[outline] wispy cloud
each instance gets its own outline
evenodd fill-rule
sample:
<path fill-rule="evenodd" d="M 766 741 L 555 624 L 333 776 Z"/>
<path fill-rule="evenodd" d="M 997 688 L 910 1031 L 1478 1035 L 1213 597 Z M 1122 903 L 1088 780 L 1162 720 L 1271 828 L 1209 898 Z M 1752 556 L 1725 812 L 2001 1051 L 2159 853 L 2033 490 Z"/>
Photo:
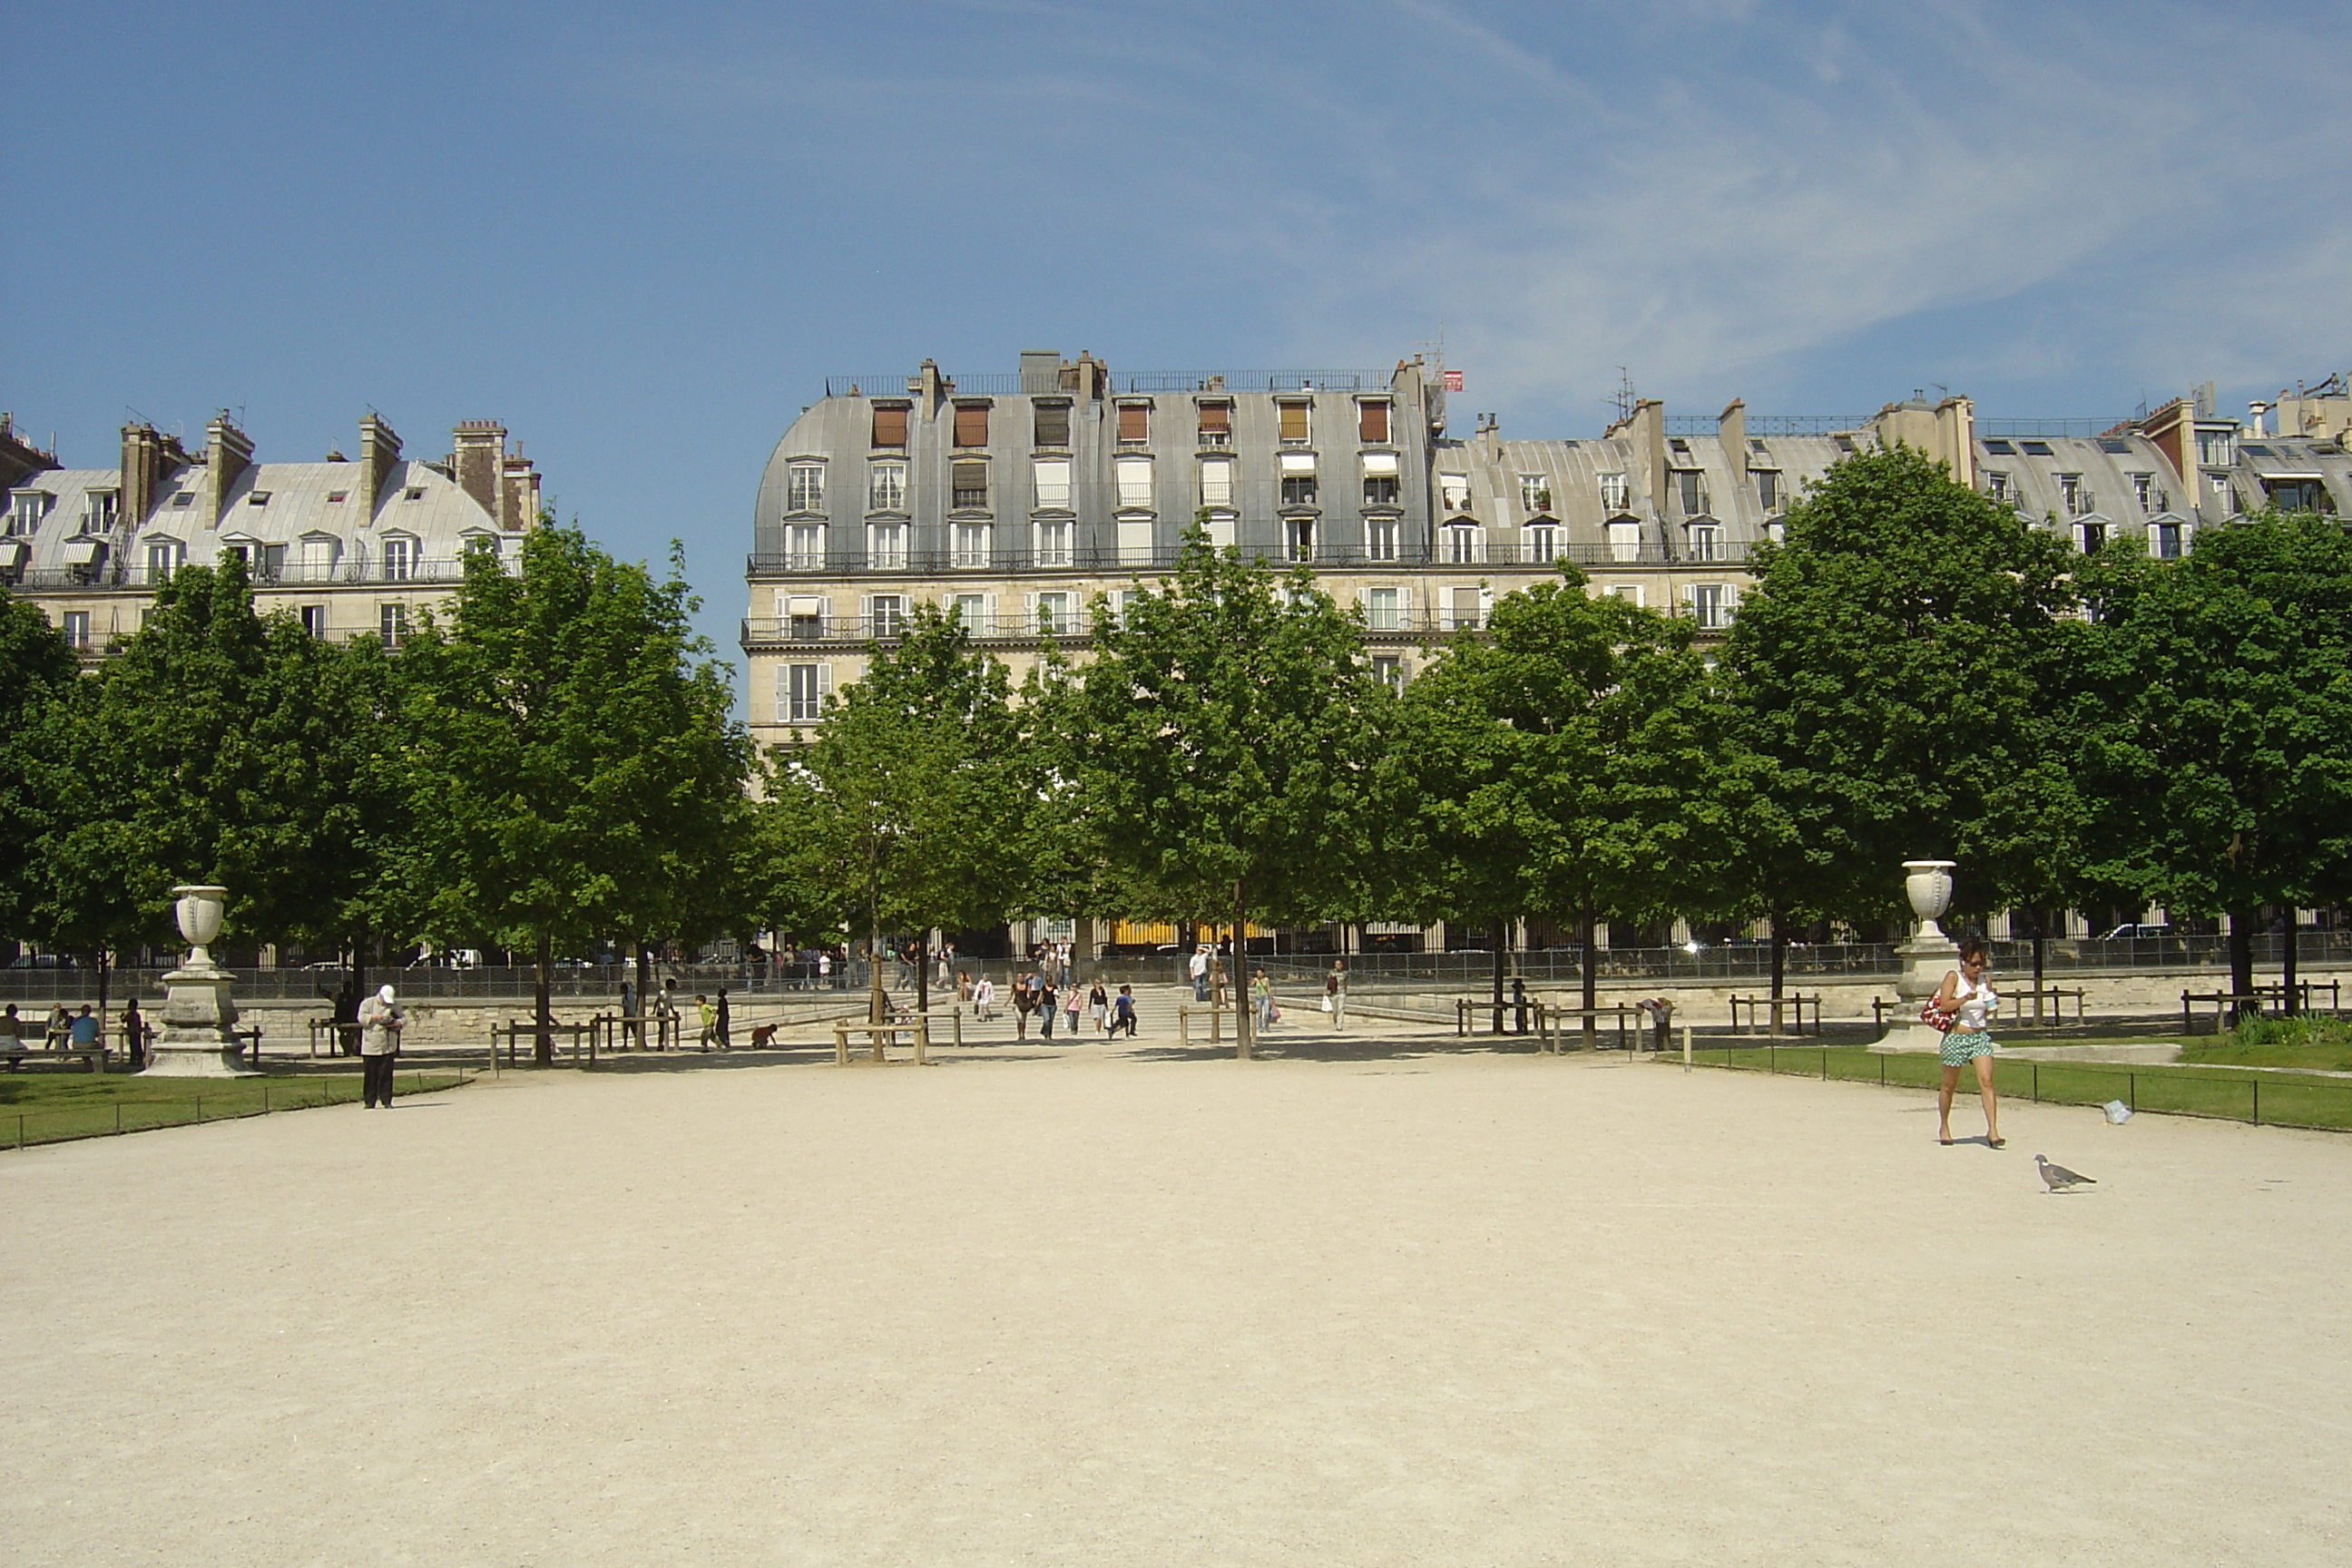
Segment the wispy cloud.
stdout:
<path fill-rule="evenodd" d="M 1266 360 L 1381 359 L 1439 328 L 1495 404 L 1583 409 L 1625 363 L 1648 384 L 1701 396 L 1743 382 L 1803 379 L 1805 364 L 1912 317 L 1984 308 L 1984 346 L 1896 373 L 1916 377 L 1973 364 L 2019 374 L 2087 359 L 2161 374 L 2190 353 L 2248 366 L 2315 342 L 2309 310 L 2242 289 L 2340 298 L 2348 201 L 2322 149 L 2283 122 L 2263 146 L 2249 130 L 2294 112 L 2272 96 L 2287 59 L 2320 103 L 2352 77 L 2352 39 L 2315 8 L 2262 11 L 2150 2 L 2128 13 L 1950 0 L 1897 7 L 1694 0 L 1635 8 L 1403 0 L 1218 10 L 956 0 L 894 11 L 898 25 L 783 22 L 717 39 L 673 32 L 583 65 L 575 82 L 682 138 L 799 166 L 856 148 L 844 179 L 889 171 L 872 199 L 953 205 L 980 247 L 1068 235 L 1141 290 L 1157 276 L 1214 271 L 1243 290 L 1234 322 Z M 2076 310 L 2006 349 L 2000 304 L 2057 289 Z M 1108 288 L 1071 274 L 1069 308 Z"/>

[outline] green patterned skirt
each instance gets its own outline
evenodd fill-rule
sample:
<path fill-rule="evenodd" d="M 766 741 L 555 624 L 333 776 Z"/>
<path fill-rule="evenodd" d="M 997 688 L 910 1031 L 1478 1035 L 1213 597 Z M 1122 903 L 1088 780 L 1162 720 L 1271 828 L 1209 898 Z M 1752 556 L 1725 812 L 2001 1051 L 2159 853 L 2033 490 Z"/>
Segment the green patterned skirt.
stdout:
<path fill-rule="evenodd" d="M 1949 1067 L 1962 1066 L 1978 1058 L 1993 1054 L 1995 1047 L 1988 1032 L 1982 1031 L 1955 1031 L 1945 1036 L 1939 1053 L 1941 1064 Z"/>

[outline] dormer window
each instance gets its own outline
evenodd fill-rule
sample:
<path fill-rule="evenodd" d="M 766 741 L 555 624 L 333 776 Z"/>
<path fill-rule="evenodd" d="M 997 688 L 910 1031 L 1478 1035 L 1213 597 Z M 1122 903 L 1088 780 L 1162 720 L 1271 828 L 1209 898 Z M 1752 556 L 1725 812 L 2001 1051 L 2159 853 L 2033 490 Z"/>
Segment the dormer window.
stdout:
<path fill-rule="evenodd" d="M 1310 403 L 1301 400 L 1289 400 L 1277 403 L 1278 437 L 1283 445 L 1303 446 L 1310 440 L 1309 416 Z"/>
<path fill-rule="evenodd" d="M 904 449 L 908 443 L 908 433 L 910 406 L 904 404 L 877 404 L 872 410 L 871 444 L 877 449 Z"/>
<path fill-rule="evenodd" d="M 1038 402 L 1033 406 L 1034 447 L 1042 448 L 1066 449 L 1071 446 L 1071 405 L 1066 402 Z"/>
<path fill-rule="evenodd" d="M 820 462 L 793 462 L 787 467 L 786 510 L 793 513 L 823 510 L 824 495 L 824 465 Z"/>
<path fill-rule="evenodd" d="M 1391 439 L 1390 422 L 1391 405 L 1386 400 L 1368 400 L 1360 404 L 1360 441 L 1365 445 L 1387 445 Z"/>
<path fill-rule="evenodd" d="M 417 558 L 417 541 L 403 536 L 390 536 L 382 542 L 383 581 L 393 583 L 407 582 L 413 576 Z"/>
<path fill-rule="evenodd" d="M 9 516 L 9 530 L 12 534 L 28 535 L 37 531 L 53 500 L 47 492 L 37 490 L 19 490 L 13 498 Z"/>
<path fill-rule="evenodd" d="M 85 532 L 104 532 L 112 531 L 119 522 L 119 492 L 112 490 L 93 490 L 87 494 L 82 524 Z"/>

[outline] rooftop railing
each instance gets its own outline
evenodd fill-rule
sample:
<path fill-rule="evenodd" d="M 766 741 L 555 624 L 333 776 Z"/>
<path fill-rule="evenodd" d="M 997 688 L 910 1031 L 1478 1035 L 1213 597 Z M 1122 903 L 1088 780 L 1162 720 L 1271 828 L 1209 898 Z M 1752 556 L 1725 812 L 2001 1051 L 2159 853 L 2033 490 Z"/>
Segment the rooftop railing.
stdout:
<path fill-rule="evenodd" d="M 1157 372 L 1106 374 L 1105 384 L 1111 395 L 1190 393 L 1362 392 L 1389 390 L 1392 373 L 1375 370 L 1297 369 L 1207 373 Z M 903 397 L 915 376 L 908 372 L 884 375 L 828 375 L 824 378 L 826 396 Z M 940 377 L 959 395 L 1017 395 L 1028 389 L 1020 372 Z M 1056 384 L 1037 389 L 1040 395 L 1058 395 L 1068 389 Z"/>
<path fill-rule="evenodd" d="M 982 560 L 955 549 L 908 549 L 888 558 L 893 564 L 877 566 L 864 549 L 753 554 L 746 557 L 746 577 L 756 580 L 812 576 L 970 576 L 1040 572 L 1108 574 L 1167 571 L 1176 566 L 1181 552 L 1176 546 L 1073 548 L 1055 552 L 996 547 Z M 1543 549 L 1513 542 L 1486 542 L 1473 558 L 1460 560 L 1424 552 L 1372 556 L 1360 547 L 1318 547 L 1310 560 L 1294 561 L 1286 542 L 1241 546 L 1243 559 L 1280 565 L 1305 564 L 1317 571 L 1474 572 L 1482 566 L 1549 567 L 1563 560 L 1583 568 L 1743 566 L 1752 549 L 1748 542 L 1722 541 L 1706 546 L 1671 549 L 1653 542 L 1631 548 L 1601 542 L 1572 542 Z"/>

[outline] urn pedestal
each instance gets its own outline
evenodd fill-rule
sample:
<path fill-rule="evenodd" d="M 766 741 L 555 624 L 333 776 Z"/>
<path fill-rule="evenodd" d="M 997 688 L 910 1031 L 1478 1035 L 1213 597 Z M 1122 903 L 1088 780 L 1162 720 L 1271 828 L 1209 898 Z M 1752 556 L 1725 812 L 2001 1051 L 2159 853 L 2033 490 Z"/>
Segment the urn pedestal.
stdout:
<path fill-rule="evenodd" d="M 1909 940 L 1895 950 L 1903 965 L 1895 987 L 1903 1011 L 1874 1049 L 1893 1052 L 1936 1052 L 1941 1049 L 1944 1036 L 1918 1019 L 1918 1010 L 1938 990 L 1944 974 L 1957 966 L 1957 946 L 1941 930 L 1937 920 L 1949 907 L 1955 862 L 1941 860 L 1905 861 L 1906 895 L 1919 923 Z"/>
<path fill-rule="evenodd" d="M 206 948 L 221 931 L 226 889 L 205 886 L 175 887 L 177 924 L 192 947 L 186 963 L 163 976 L 166 998 L 142 1076 L 241 1077 L 257 1075 L 242 1061 L 242 1047 L 233 1032 L 238 1015 L 231 995 L 232 977 L 214 964 Z"/>

